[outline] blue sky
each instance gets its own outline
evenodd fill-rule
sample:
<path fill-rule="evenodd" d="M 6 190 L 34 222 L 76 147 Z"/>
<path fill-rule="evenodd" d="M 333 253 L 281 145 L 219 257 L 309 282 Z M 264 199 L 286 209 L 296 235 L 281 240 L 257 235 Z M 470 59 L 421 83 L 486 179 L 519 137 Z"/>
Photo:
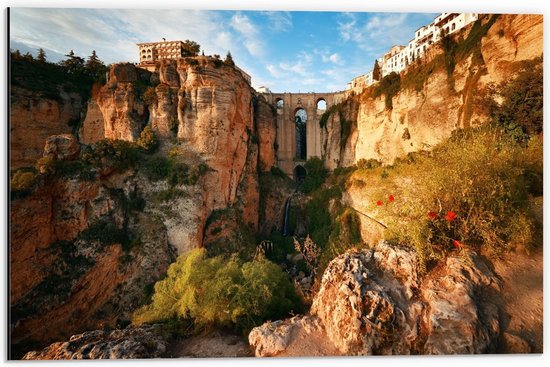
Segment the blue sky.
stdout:
<path fill-rule="evenodd" d="M 51 61 L 57 61 L 72 48 L 79 56 L 88 56 L 95 49 L 99 57 L 107 63 L 123 61 L 137 62 L 137 43 L 150 41 L 191 39 L 199 43 L 206 54 L 219 54 L 223 56 L 230 50 L 236 63 L 251 75 L 254 88 L 264 84 L 274 92 L 325 92 L 343 90 L 350 79 L 371 70 L 375 59 L 395 44 L 406 44 L 413 36 L 415 30 L 421 26 L 429 23 L 438 14 L 432 13 L 291 12 L 271 11 L 216 11 L 120 9 L 76 9 L 12 8 L 10 23 L 10 47 L 32 52 L 42 46 Z"/>

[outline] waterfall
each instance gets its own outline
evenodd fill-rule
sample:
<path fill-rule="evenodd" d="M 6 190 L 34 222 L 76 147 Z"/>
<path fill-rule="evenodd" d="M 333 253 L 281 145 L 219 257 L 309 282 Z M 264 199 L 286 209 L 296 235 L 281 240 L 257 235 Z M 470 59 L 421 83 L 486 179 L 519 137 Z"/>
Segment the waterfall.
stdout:
<path fill-rule="evenodd" d="M 289 218 L 291 203 L 292 195 L 287 198 L 285 205 L 282 233 L 285 237 L 289 235 Z"/>

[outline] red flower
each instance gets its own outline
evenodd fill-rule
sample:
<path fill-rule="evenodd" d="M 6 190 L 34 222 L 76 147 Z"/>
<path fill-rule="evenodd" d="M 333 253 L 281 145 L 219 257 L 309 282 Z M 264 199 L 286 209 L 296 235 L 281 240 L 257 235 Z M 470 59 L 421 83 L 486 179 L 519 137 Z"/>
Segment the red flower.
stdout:
<path fill-rule="evenodd" d="M 457 217 L 456 213 L 452 212 L 453 211 L 448 211 L 445 217 L 446 220 L 448 221 L 452 221 Z"/>
<path fill-rule="evenodd" d="M 461 244 L 462 243 L 456 240 L 453 240 L 453 243 L 454 247 L 458 249 L 458 248 L 462 248 L 464 246 Z"/>
<path fill-rule="evenodd" d="M 394 201 L 394 199 L 395 199 L 393 195 L 389 195 L 388 200 L 390 203 Z"/>
<path fill-rule="evenodd" d="M 378 200 L 376 204 L 379 206 L 382 206 L 383 204 L 384 203 L 380 200 Z"/>
<path fill-rule="evenodd" d="M 431 211 L 428 212 L 428 217 L 433 220 L 434 219 L 438 216 L 437 215 L 435 212 Z"/>

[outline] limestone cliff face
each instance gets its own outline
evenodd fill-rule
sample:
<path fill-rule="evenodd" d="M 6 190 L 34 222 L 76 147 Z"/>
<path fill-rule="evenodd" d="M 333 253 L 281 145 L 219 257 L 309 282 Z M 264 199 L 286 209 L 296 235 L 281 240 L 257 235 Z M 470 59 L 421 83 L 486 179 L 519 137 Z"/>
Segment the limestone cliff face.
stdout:
<path fill-rule="evenodd" d="M 268 170 L 275 162 L 275 144 L 276 128 L 273 114 L 268 104 L 257 96 L 238 70 L 210 57 L 198 57 L 178 60 L 165 60 L 159 63 L 153 74 L 128 64 L 115 64 L 111 69 L 108 83 L 94 94 L 88 105 L 87 115 L 80 132 L 81 140 L 85 143 L 93 143 L 103 138 L 136 141 L 145 124 L 149 124 L 162 142 L 165 150 L 175 147 L 185 156 L 192 157 L 189 163 L 205 163 L 211 168 L 200 182 L 201 190 L 192 201 L 190 211 L 194 217 L 180 220 L 187 223 L 184 235 L 180 230 L 178 243 L 173 243 L 180 251 L 201 245 L 206 220 L 212 211 L 237 205 L 241 207 L 241 222 L 250 225 L 253 230 L 258 228 L 258 185 L 257 168 Z"/>
<path fill-rule="evenodd" d="M 128 320 L 132 311 L 145 301 L 145 287 L 158 280 L 175 258 L 175 252 L 168 241 L 166 228 L 162 222 L 146 213 L 128 209 L 128 198 L 136 193 L 138 187 L 135 175 L 130 172 L 112 174 L 107 177 L 86 179 L 76 176 L 45 176 L 38 188 L 26 197 L 14 199 L 11 206 L 10 291 L 12 343 L 16 345 L 30 343 L 46 343 L 86 330 L 100 328 L 105 325 L 115 326 L 118 320 Z M 126 233 L 127 239 L 122 238 L 121 233 Z"/>
<path fill-rule="evenodd" d="M 11 158 L 10 162 L 12 170 L 27 166 L 34 166 L 36 160 L 42 156 L 45 139 L 51 135 L 71 133 L 72 129 L 69 123 L 80 120 L 82 106 L 81 96 L 76 93 L 66 93 L 61 89 L 57 100 L 45 98 L 25 89 L 14 87 L 11 89 L 10 134 L 11 143 L 10 150 Z"/>
<path fill-rule="evenodd" d="M 328 168 L 351 165 L 361 159 L 376 159 L 388 164 L 410 152 L 429 149 L 450 136 L 453 130 L 484 123 L 488 118 L 475 102 L 476 97 L 491 83 L 498 84 L 512 77 L 519 61 L 541 57 L 543 48 L 542 43 L 543 36 L 542 16 L 534 15 L 500 15 L 480 40 L 480 57 L 473 54 L 456 64 L 452 77 L 455 87 L 451 88 L 445 67 L 433 69 L 419 90 L 409 86 L 402 86 L 400 91 L 393 97 L 393 108 L 388 109 L 385 104 L 385 95 L 373 98 L 372 87 L 359 96 L 351 97 L 349 102 L 343 105 L 340 114 L 334 112 L 328 120 L 323 152 Z M 340 115 L 354 123 L 351 132 L 341 134 Z M 425 64 L 444 51 L 435 46 L 423 62 Z M 459 34 L 457 40 L 466 39 L 473 27 L 469 25 Z M 483 25 L 490 21 L 488 17 L 482 20 Z M 414 72 L 427 72 L 421 67 Z M 342 142 L 342 136 L 348 137 Z"/>

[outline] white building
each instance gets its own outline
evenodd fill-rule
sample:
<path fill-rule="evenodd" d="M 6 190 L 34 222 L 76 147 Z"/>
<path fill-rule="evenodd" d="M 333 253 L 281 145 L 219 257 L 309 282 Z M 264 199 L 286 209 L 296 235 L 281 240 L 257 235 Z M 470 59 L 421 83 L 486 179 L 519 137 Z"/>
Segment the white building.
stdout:
<path fill-rule="evenodd" d="M 259 93 L 263 93 L 268 94 L 272 93 L 270 89 L 269 88 L 264 86 L 259 86 L 261 87 L 256 88 L 256 91 Z"/>
<path fill-rule="evenodd" d="M 423 26 L 416 30 L 413 39 L 405 46 L 395 45 L 378 60 L 381 71 L 381 76 L 383 77 L 393 72 L 399 73 L 404 70 L 415 61 L 423 57 L 427 50 L 433 45 L 441 39 L 442 34 L 453 34 L 478 19 L 480 14 L 474 13 L 442 13 L 433 20 L 429 25 Z M 371 72 L 355 78 L 348 84 L 348 89 L 358 90 L 371 85 L 375 83 L 372 77 L 372 70 Z"/>

